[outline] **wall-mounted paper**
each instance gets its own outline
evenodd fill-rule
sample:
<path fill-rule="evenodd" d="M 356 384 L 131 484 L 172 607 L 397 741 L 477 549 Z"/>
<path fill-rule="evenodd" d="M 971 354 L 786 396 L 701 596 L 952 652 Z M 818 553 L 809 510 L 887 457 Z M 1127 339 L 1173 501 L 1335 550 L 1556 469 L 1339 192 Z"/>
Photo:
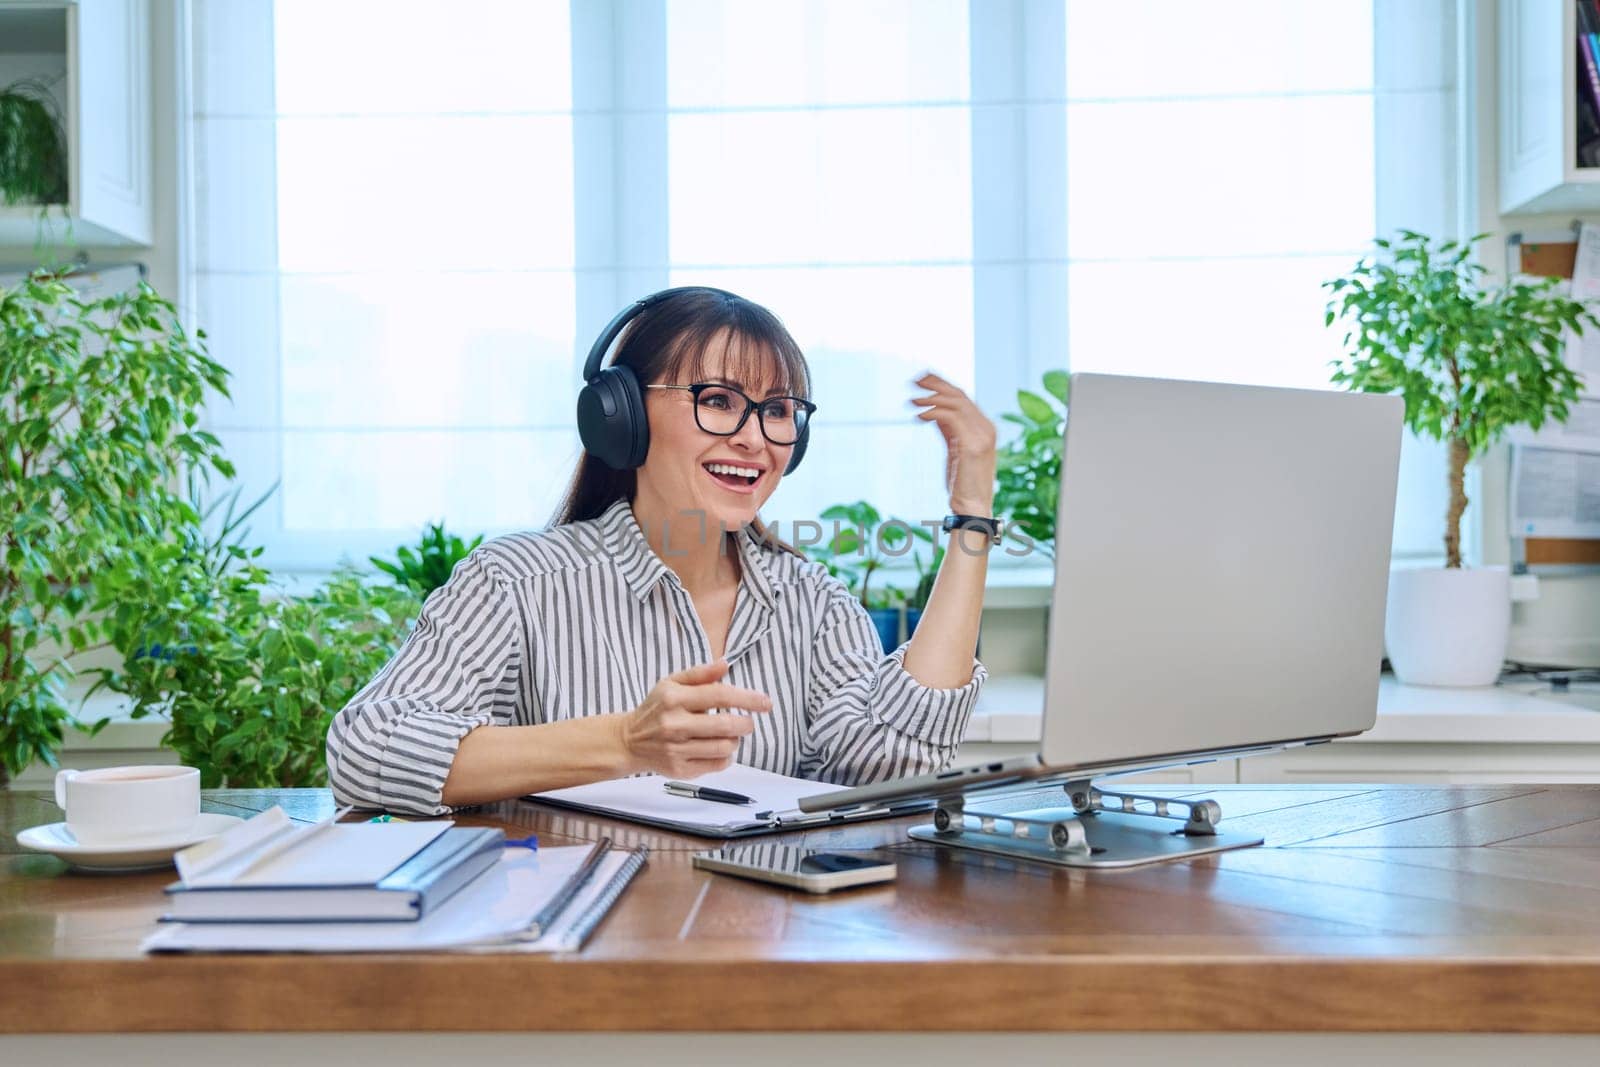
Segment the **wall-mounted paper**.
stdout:
<path fill-rule="evenodd" d="M 1509 531 L 1513 538 L 1600 538 L 1600 451 L 1581 451 L 1531 447 L 1513 448 L 1510 486 Z"/>
<path fill-rule="evenodd" d="M 1579 238 L 1570 291 L 1573 298 L 1586 302 L 1600 312 L 1600 226 L 1584 222 L 1580 228 Z M 1569 339 L 1565 348 L 1565 359 L 1569 366 L 1583 376 L 1583 395 L 1600 397 L 1600 329 L 1590 328 L 1579 337 Z"/>

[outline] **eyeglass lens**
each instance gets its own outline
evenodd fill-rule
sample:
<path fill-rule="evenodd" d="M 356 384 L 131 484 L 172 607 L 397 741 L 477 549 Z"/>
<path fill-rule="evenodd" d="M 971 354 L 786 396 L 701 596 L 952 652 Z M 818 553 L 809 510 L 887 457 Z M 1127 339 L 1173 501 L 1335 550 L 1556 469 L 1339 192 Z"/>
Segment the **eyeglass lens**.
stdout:
<path fill-rule="evenodd" d="M 742 394 L 730 388 L 709 386 L 700 390 L 695 401 L 696 420 L 701 429 L 712 434 L 727 436 L 737 432 L 745 418 L 751 402 Z M 808 412 L 791 397 L 771 397 L 754 402 L 764 434 L 772 444 L 787 445 L 796 443 L 804 429 Z"/>

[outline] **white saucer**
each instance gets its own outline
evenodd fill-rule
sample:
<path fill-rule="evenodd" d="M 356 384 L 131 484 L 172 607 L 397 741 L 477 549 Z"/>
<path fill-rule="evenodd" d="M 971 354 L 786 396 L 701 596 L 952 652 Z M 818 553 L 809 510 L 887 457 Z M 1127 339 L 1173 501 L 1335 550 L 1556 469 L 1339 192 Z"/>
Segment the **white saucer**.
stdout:
<path fill-rule="evenodd" d="M 81 869 L 93 871 L 130 871 L 156 869 L 172 865 L 174 853 L 184 848 L 215 836 L 243 821 L 239 816 L 201 812 L 189 833 L 177 839 L 146 841 L 121 845 L 86 846 L 77 842 L 64 821 L 30 828 L 16 834 L 17 843 L 27 849 L 52 854 Z"/>

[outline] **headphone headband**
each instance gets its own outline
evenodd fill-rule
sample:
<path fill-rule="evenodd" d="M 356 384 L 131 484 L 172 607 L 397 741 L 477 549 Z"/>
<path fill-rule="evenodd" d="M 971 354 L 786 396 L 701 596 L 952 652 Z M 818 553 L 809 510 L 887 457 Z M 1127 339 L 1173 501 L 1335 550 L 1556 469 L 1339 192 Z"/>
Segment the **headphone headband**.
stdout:
<path fill-rule="evenodd" d="M 603 359 L 618 336 L 629 322 L 650 307 L 668 297 L 687 292 L 707 292 L 735 298 L 732 292 L 707 286 L 682 286 L 659 291 L 634 302 L 617 313 L 592 345 L 585 362 L 583 376 L 584 382 L 593 382 L 600 371 Z"/>

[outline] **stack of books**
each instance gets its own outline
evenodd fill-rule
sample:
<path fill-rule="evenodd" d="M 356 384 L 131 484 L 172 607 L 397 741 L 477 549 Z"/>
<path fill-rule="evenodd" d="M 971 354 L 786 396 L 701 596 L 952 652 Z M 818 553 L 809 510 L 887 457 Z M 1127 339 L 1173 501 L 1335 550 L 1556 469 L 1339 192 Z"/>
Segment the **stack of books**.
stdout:
<path fill-rule="evenodd" d="M 1576 3 L 1577 49 L 1577 163 L 1581 166 L 1600 166 L 1600 0 L 1572 0 Z"/>
<path fill-rule="evenodd" d="M 580 946 L 645 861 L 646 852 L 612 849 L 608 838 L 591 845 L 538 850 L 532 841 L 508 842 L 499 828 L 455 826 L 451 820 L 339 823 L 336 816 L 315 825 L 296 824 L 276 806 L 224 834 L 177 854 L 179 881 L 166 888 L 167 907 L 158 930 L 145 940 L 145 951 L 265 951 L 572 950 Z"/>

